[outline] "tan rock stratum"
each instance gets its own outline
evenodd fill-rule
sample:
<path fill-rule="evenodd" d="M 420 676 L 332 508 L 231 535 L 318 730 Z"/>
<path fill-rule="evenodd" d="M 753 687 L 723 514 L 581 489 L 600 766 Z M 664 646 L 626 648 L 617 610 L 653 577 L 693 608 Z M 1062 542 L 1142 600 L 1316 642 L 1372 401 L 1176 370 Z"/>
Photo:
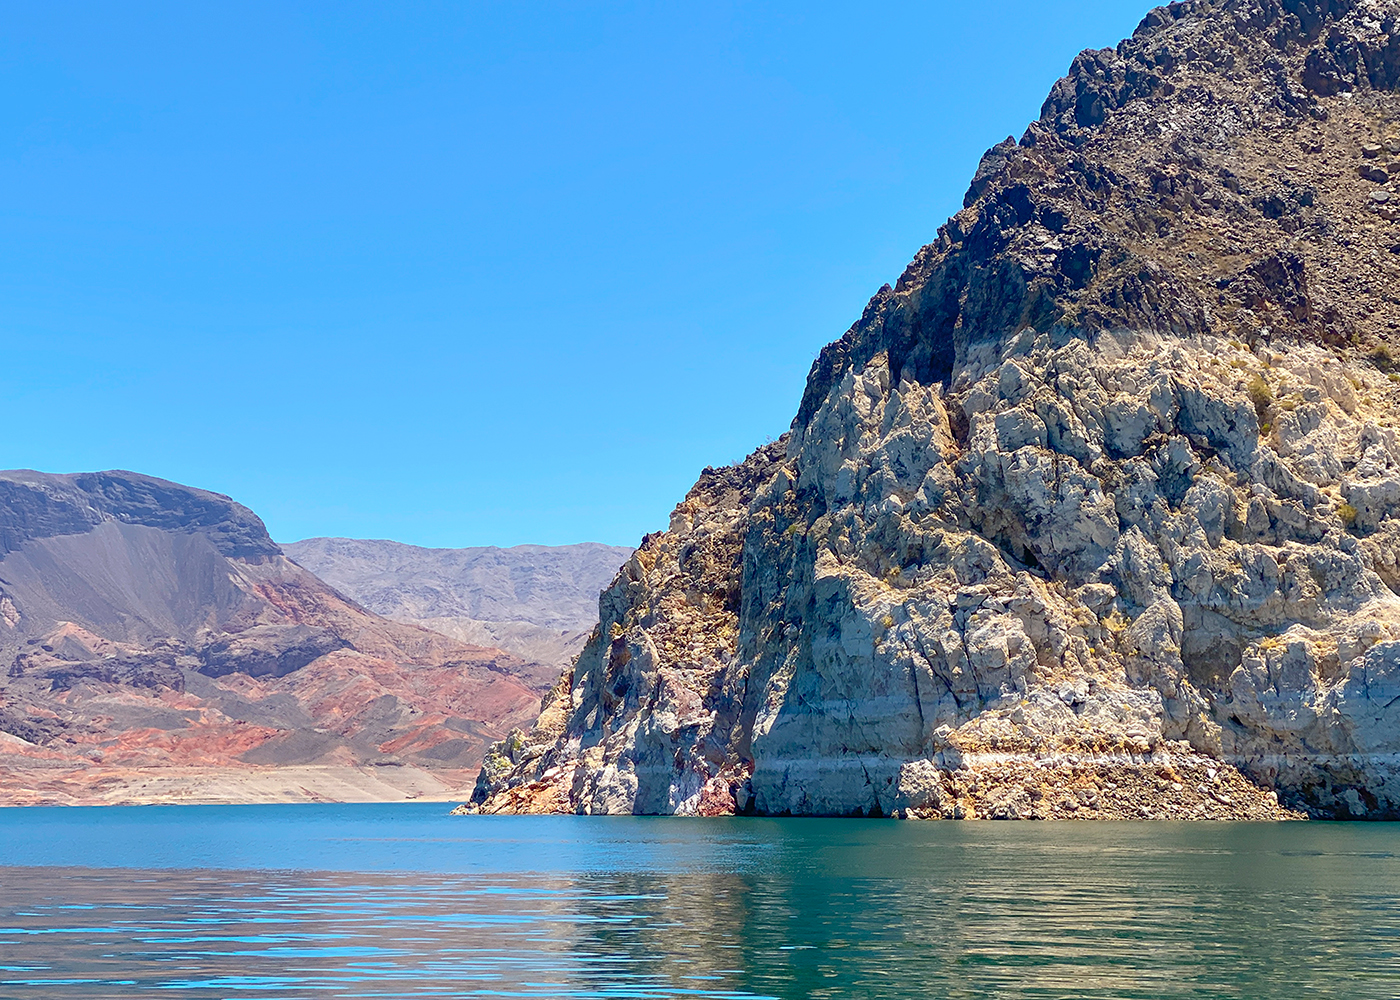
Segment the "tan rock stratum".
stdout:
<path fill-rule="evenodd" d="M 528 733 L 520 729 L 488 752 L 471 809 L 490 812 L 853 814 L 960 817 L 1400 817 L 1400 367 L 1391 359 L 1400 309 L 1400 1 L 1196 0 L 1153 11 L 1119 48 L 1081 54 L 1023 137 L 987 152 L 961 210 L 814 364 L 791 432 L 734 468 L 706 470 L 662 533 L 648 536 L 601 599 L 601 624 Z"/>

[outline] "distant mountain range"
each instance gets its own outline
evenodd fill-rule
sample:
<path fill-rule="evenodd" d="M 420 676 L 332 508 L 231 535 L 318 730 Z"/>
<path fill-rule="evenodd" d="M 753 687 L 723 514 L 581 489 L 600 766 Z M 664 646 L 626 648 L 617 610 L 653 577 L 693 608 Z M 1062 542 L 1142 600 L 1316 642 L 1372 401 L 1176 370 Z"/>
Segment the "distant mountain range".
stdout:
<path fill-rule="evenodd" d="M 67 475 L 0 471 L 0 804 L 339 799 L 448 798 L 475 779 L 484 744 L 532 717 L 557 672 L 557 657 L 541 663 L 375 614 L 285 556 L 253 512 L 224 496 L 125 471 Z M 524 550 L 509 550 L 502 590 L 484 561 L 473 582 L 453 589 L 442 561 L 415 577 L 411 547 L 401 546 L 405 595 L 424 590 L 423 578 L 439 579 L 443 602 L 405 601 L 395 608 L 450 618 L 464 610 L 570 635 L 584 628 L 611 550 L 587 546 L 552 562 L 539 550 L 548 570 L 533 584 Z M 566 581 L 585 577 L 592 594 L 570 592 Z M 392 572 L 377 576 L 381 596 L 393 591 Z M 318 543 L 303 543 L 298 554 L 310 563 Z"/>
<path fill-rule="evenodd" d="M 389 619 L 423 626 L 464 642 L 499 647 L 524 659 L 550 666 L 557 674 L 579 652 L 598 619 L 598 594 L 610 584 L 633 549 L 592 543 L 558 546 L 523 545 L 507 548 L 485 547 L 453 549 L 423 548 L 392 541 L 337 538 L 316 538 L 283 545 L 286 555 L 368 609 Z"/>

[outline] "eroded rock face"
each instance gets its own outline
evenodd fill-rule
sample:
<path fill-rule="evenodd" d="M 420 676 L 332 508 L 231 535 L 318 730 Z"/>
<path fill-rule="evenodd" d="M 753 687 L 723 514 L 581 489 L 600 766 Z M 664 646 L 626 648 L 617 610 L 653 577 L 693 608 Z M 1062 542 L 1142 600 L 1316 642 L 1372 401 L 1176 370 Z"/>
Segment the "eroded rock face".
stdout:
<path fill-rule="evenodd" d="M 517 732 L 487 754 L 474 805 L 484 811 L 1052 816 L 1400 816 L 1400 412 L 1389 343 L 1400 320 L 1400 229 L 1388 207 L 1390 143 L 1400 150 L 1400 4 L 1201 1 L 1155 10 L 1119 49 L 1081 55 L 1024 137 L 987 153 L 962 211 L 814 365 L 792 432 L 733 469 L 706 472 L 661 535 L 648 537 L 601 601 L 601 627 L 550 697 L 532 733 Z M 1383 162 L 1380 181 L 1356 165 Z"/>

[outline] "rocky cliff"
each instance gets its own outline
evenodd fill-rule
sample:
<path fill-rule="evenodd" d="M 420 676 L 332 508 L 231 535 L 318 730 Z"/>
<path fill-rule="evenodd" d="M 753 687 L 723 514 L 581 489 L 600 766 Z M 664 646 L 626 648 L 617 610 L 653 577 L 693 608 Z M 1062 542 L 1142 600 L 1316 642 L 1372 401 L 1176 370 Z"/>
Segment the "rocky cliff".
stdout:
<path fill-rule="evenodd" d="M 397 621 L 418 624 L 462 641 L 500 648 L 541 666 L 546 688 L 577 655 L 598 621 L 597 596 L 634 550 L 592 543 L 561 546 L 523 545 L 511 547 L 425 548 L 392 541 L 337 538 L 314 538 L 282 546 L 289 557 L 371 611 Z"/>
<path fill-rule="evenodd" d="M 490 812 L 873 814 L 940 817 L 1400 817 L 1400 366 L 1394 359 L 1400 288 L 1400 3 L 1356 0 L 1194 0 L 1154 10 L 1118 48 L 1081 53 L 1024 135 L 986 153 L 960 211 L 814 364 L 790 434 L 733 469 L 707 470 L 661 534 L 647 537 L 601 600 L 601 627 L 549 696 L 533 731 L 517 731 L 487 754 L 472 808 Z"/>
<path fill-rule="evenodd" d="M 226 497 L 127 472 L 59 476 L 23 471 L 0 474 L 0 803 L 371 799 L 450 794 L 473 778 L 485 746 L 537 712 L 539 667 L 497 649 L 476 647 L 371 614 L 286 558 L 254 513 Z"/>

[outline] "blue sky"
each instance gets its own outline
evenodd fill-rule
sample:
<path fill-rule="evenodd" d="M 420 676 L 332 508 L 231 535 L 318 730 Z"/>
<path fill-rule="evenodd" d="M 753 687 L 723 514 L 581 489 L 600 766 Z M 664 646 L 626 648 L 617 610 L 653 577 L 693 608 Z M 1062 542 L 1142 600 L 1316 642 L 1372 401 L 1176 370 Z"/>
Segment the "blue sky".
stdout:
<path fill-rule="evenodd" d="M 625 545 L 662 526 L 703 466 L 730 463 L 788 427 L 812 359 L 957 208 L 982 150 L 1024 127 L 1078 49 L 1115 44 L 1147 9 L 1131 2 L 650 4 L 342 3 L 7 4 L 0 58 L 0 387 L 4 408 L 0 466 L 63 472 L 123 467 L 229 494 L 260 513 L 277 540 L 337 534 L 447 546 L 596 540 Z"/>

